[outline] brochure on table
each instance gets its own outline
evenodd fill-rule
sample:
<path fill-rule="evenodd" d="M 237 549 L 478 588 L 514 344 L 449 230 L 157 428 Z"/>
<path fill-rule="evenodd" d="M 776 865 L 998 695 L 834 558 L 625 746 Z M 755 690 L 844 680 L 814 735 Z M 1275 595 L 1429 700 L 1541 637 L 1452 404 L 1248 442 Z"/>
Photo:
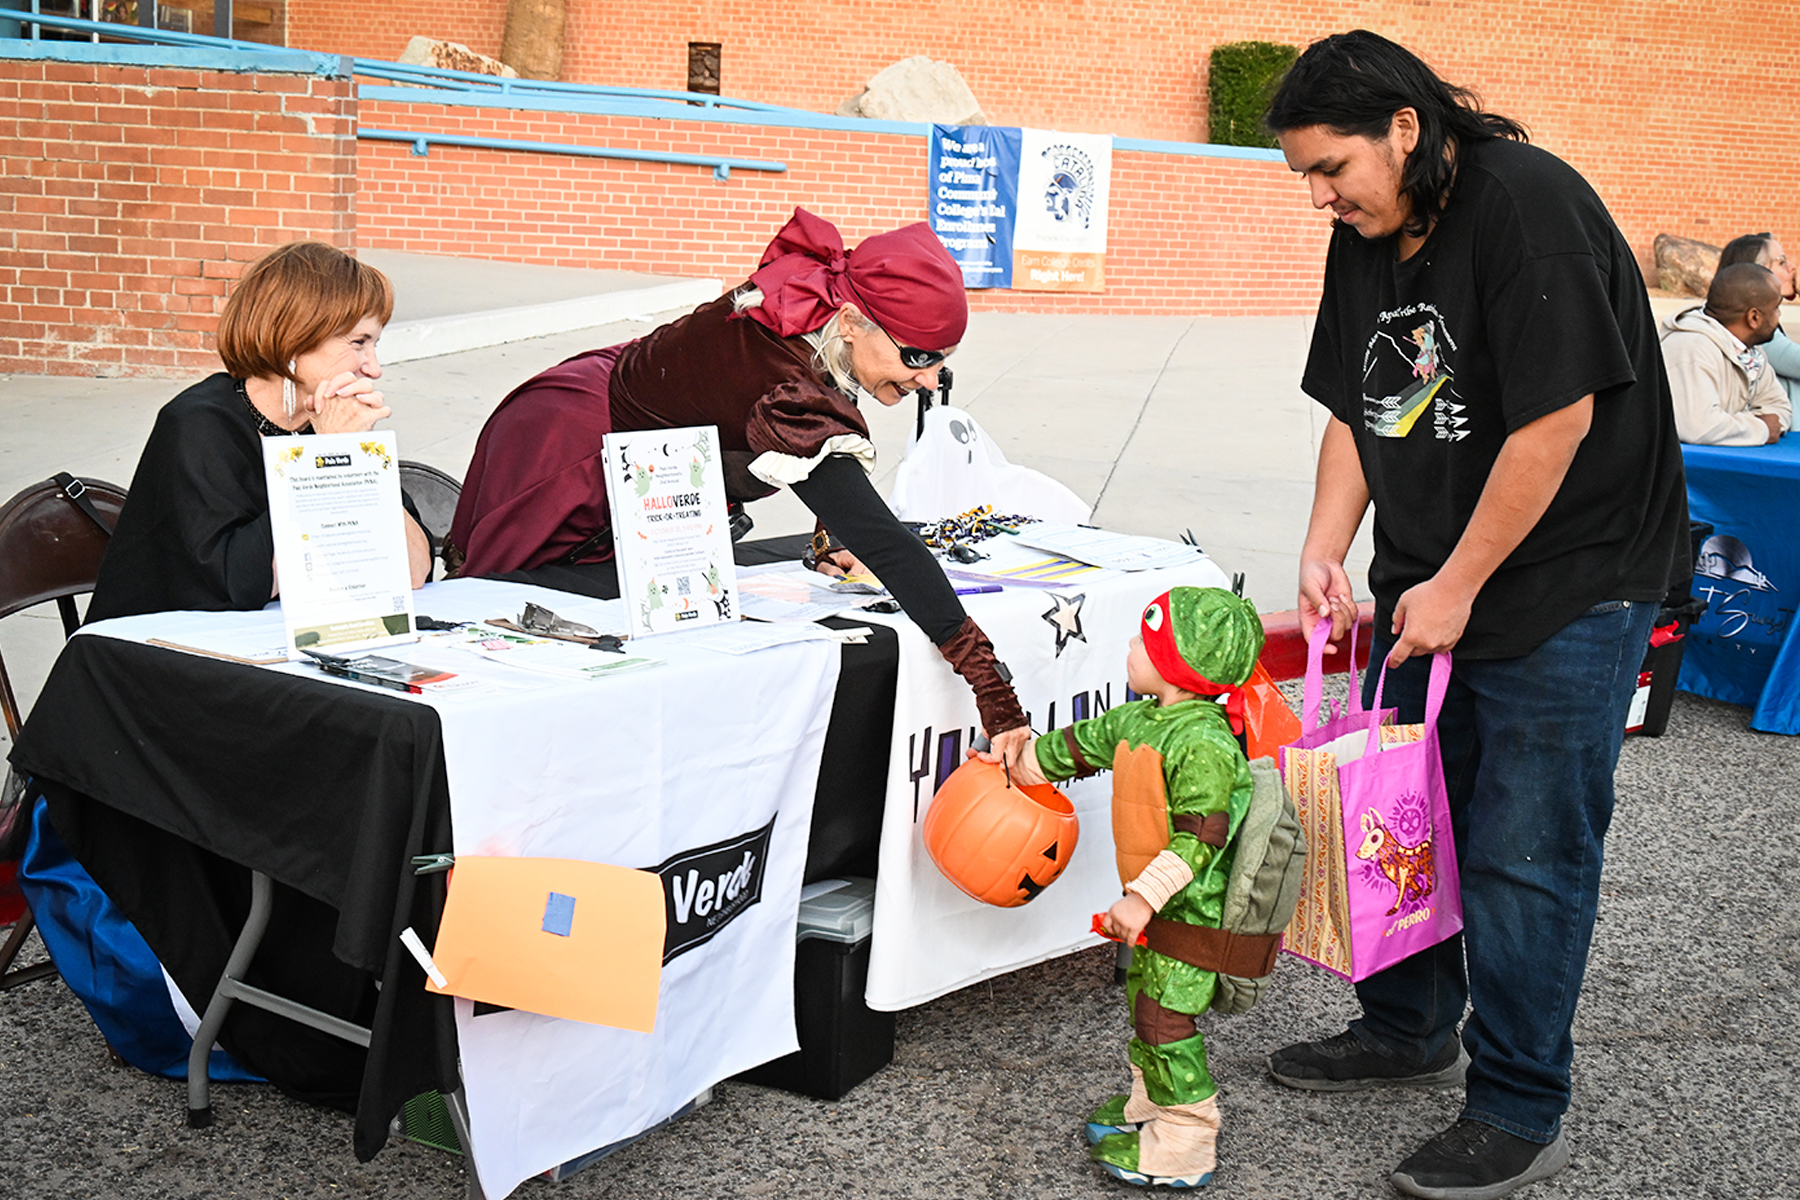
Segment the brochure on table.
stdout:
<path fill-rule="evenodd" d="M 415 640 L 411 579 L 404 531 L 395 437 L 390 431 L 263 438 L 262 444 L 288 657 L 300 659 L 302 649 L 340 653 Z"/>
<path fill-rule="evenodd" d="M 1198 546 L 1159 538 L 1131 535 L 1081 525 L 1038 522 L 1022 526 L 1013 537 L 1019 543 L 1052 552 L 1066 558 L 1104 568 L 1129 571 L 1191 566 L 1203 557 Z"/>
<path fill-rule="evenodd" d="M 621 599 L 625 600 L 631 635 L 638 636 L 737 620 L 736 581 L 717 430 L 710 426 L 605 434 L 606 481 Z"/>

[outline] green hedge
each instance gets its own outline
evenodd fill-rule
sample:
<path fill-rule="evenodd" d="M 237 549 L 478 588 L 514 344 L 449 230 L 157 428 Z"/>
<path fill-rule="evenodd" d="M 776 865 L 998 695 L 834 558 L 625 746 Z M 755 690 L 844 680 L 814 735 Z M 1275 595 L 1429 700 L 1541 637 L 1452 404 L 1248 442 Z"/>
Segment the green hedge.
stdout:
<path fill-rule="evenodd" d="M 1276 147 L 1276 140 L 1265 130 L 1262 122 L 1275 85 L 1298 57 L 1298 48 L 1278 43 L 1249 41 L 1218 45 L 1211 52 L 1208 78 L 1210 142 L 1217 144 L 1264 147 Z"/>

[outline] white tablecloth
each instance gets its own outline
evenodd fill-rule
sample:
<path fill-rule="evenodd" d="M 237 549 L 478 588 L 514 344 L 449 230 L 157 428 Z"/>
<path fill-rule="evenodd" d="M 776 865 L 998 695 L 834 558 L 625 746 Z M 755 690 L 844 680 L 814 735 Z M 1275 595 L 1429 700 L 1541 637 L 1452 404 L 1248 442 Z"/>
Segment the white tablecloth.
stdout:
<path fill-rule="evenodd" d="M 1078 848 L 1063 874 L 1025 906 L 1001 909 L 969 898 L 941 875 L 922 844 L 922 823 L 938 783 L 961 761 L 979 723 L 971 692 L 915 626 L 899 617 L 900 656 L 894 731 L 882 834 L 867 1001 L 871 1008 L 890 1010 L 914 1006 L 975 982 L 1095 944 L 1090 915 L 1108 908 L 1120 893 L 1110 826 L 1110 775 L 1059 785 L 1074 804 L 1080 824 Z M 1176 585 L 1228 587 L 1226 576 L 1212 561 L 1196 553 L 1192 566 L 1140 572 L 1106 572 L 1072 579 L 1054 589 L 1016 588 L 964 597 L 966 609 L 992 640 L 1035 730 L 1041 733 L 1126 701 L 1125 657 L 1147 601 Z"/>
<path fill-rule="evenodd" d="M 793 1003 L 794 932 L 817 772 L 840 662 L 835 642 L 807 642 L 738 655 L 684 648 L 680 634 L 632 643 L 664 663 L 607 679 L 565 681 L 493 666 L 473 655 L 424 643 L 381 652 L 418 664 L 512 678 L 519 687 L 411 696 L 438 709 L 443 732 L 457 853 L 567 857 L 652 869 L 674 858 L 771 827 L 760 899 L 664 966 L 655 1032 L 643 1034 L 513 1011 L 475 1017 L 470 1001 L 455 1001 L 476 1168 L 487 1196 L 504 1197 L 524 1179 L 660 1122 L 718 1080 L 796 1049 Z M 611 629 L 605 602 L 495 581 L 450 581 L 418 592 L 417 610 L 445 621 L 517 614 L 529 598 L 573 619 Z M 99 623 L 86 632 L 142 641 L 155 637 L 178 642 L 210 629 L 272 627 L 271 645 L 281 643 L 279 610 L 256 613 L 158 614 Z M 324 678 L 308 665 L 263 668 Z"/>

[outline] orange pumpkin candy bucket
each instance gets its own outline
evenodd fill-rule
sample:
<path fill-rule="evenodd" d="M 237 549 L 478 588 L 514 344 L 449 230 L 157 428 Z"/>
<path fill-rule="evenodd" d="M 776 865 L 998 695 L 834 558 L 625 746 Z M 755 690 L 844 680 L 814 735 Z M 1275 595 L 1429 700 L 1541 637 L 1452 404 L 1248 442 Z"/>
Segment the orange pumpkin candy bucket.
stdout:
<path fill-rule="evenodd" d="M 1012 786 L 1000 765 L 970 758 L 949 775 L 933 799 L 924 820 L 923 837 L 928 854 L 947 879 L 972 898 L 1001 907 L 1023 906 L 1062 874 L 1078 841 L 1079 824 L 1070 800 L 1052 785 Z"/>

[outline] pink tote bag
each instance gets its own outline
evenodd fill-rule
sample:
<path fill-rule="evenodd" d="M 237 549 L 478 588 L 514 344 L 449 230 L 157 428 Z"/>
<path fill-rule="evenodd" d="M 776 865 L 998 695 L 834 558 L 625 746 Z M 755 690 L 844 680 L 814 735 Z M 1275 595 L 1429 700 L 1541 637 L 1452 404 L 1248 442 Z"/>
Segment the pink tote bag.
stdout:
<path fill-rule="evenodd" d="M 1449 686 L 1450 654 L 1435 655 L 1428 692 L 1426 720 L 1422 725 L 1394 726 L 1394 711 L 1380 708 L 1385 666 L 1372 711 L 1361 708 L 1353 626 L 1349 703 L 1320 722 L 1327 624 L 1322 622 L 1310 640 L 1301 737 L 1281 750 L 1281 767 L 1309 844 L 1301 903 L 1284 937 L 1284 950 L 1356 982 L 1461 930 L 1460 892 L 1436 723 Z"/>

